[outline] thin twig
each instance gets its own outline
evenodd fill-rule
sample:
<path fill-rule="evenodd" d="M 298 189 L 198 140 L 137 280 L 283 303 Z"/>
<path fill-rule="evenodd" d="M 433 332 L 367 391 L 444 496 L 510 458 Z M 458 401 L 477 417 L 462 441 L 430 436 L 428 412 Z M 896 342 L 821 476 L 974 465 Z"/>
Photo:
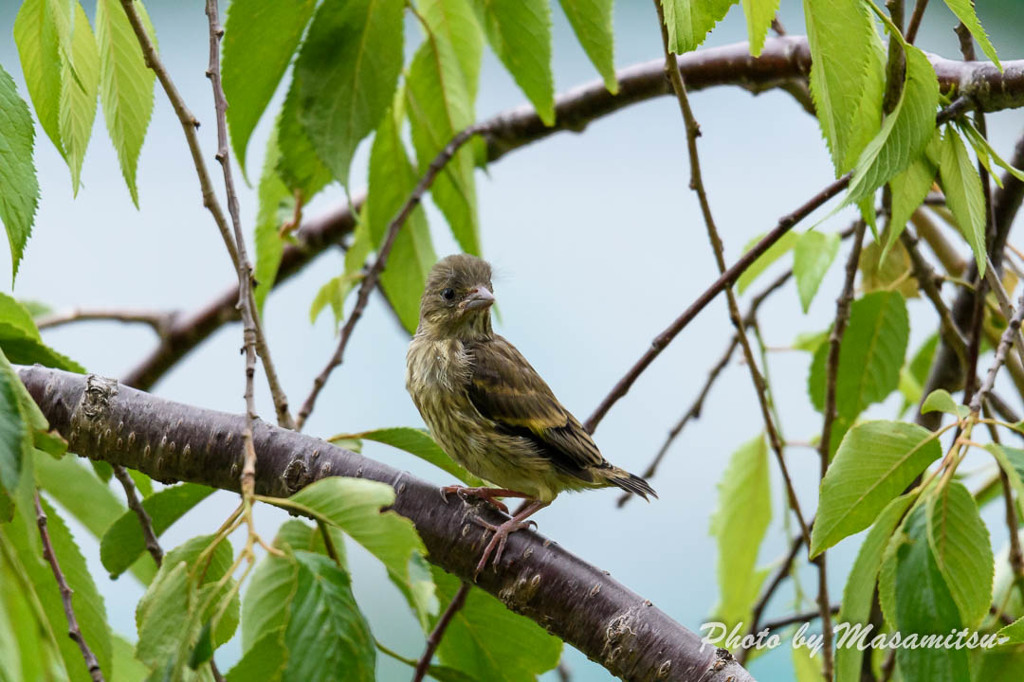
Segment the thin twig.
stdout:
<path fill-rule="evenodd" d="M 739 343 L 738 337 L 734 333 L 723 355 L 712 367 L 702 388 L 693 402 L 687 410 L 671 428 L 664 442 L 641 476 L 647 480 L 655 475 L 658 467 L 681 432 L 691 420 L 699 419 L 706 399 L 719 376 L 731 360 L 733 354 Z M 782 274 L 752 300 L 743 321 L 748 327 L 755 318 L 758 308 L 771 294 L 780 288 L 791 278 L 793 273 L 791 269 Z M 617 506 L 621 508 L 634 496 L 624 492 L 617 501 Z"/>
<path fill-rule="evenodd" d="M 751 612 L 750 625 L 747 630 L 750 635 L 761 630 L 759 624 L 765 608 L 774 594 L 785 578 L 791 574 L 793 564 L 804 542 L 804 535 L 796 535 L 787 554 L 777 568 L 766 586 L 762 591 L 754 605 Z M 746 662 L 749 650 L 741 649 L 737 655 L 737 660 L 742 664 Z"/>
<path fill-rule="evenodd" d="M 773 630 L 798 623 L 807 623 L 822 616 L 820 610 L 810 610 L 804 612 L 792 614 L 788 616 L 764 622 L 760 627 L 760 630 Z M 828 614 L 833 615 L 839 612 L 840 608 L 840 604 L 833 604 L 828 609 Z"/>
<path fill-rule="evenodd" d="M 243 432 L 244 454 L 241 476 L 241 489 L 244 502 L 248 508 L 255 492 L 256 453 L 253 442 L 253 424 L 258 417 L 255 406 L 254 381 L 256 366 L 256 341 L 255 306 L 251 298 L 252 280 L 252 268 L 246 255 L 244 237 L 241 231 L 238 202 L 233 180 L 227 143 L 226 114 L 227 105 L 220 79 L 220 41 L 223 31 L 219 21 L 217 0 L 207 0 L 205 12 L 208 18 L 209 30 L 209 65 L 206 75 L 210 80 L 213 92 L 217 125 L 218 149 L 216 157 L 222 167 L 236 251 L 233 260 L 237 272 L 239 287 L 238 307 L 243 321 L 243 348 L 245 355 L 245 427 Z M 246 516 L 251 522 L 251 513 L 247 508 Z"/>
<path fill-rule="evenodd" d="M 654 0 L 661 32 L 666 72 L 677 98 L 685 125 L 687 145 L 691 173 L 690 186 L 697 196 L 718 269 L 724 275 L 726 268 L 723 243 L 713 217 L 703 180 L 697 144 L 700 129 L 690 105 L 683 80 L 669 46 L 669 37 L 660 0 Z M 772 415 L 766 382 L 758 367 L 755 356 L 746 333 L 744 321 L 741 315 L 736 297 L 731 285 L 724 288 L 732 323 L 749 370 L 758 400 L 767 436 L 785 482 L 790 506 L 795 514 L 806 541 L 810 545 L 808 529 L 785 460 L 783 443 Z M 827 659 L 831 654 L 830 649 L 826 654 Z"/>
<path fill-rule="evenodd" d="M 413 677 L 411 682 L 420 682 L 427 672 L 434 654 L 442 639 L 447 628 L 454 616 L 462 607 L 471 588 L 470 584 L 464 580 L 427 638 L 426 647 L 416 666 Z"/>
<path fill-rule="evenodd" d="M 97 659 L 85 640 L 77 621 L 73 607 L 72 600 L 73 591 L 68 584 L 57 560 L 49 534 L 47 524 L 47 517 L 42 507 L 38 490 L 34 494 L 34 502 L 37 519 L 37 524 L 43 547 L 43 557 L 50 565 L 58 586 L 68 624 L 68 634 L 79 646 L 88 670 L 93 682 L 103 682 L 104 678 Z"/>
<path fill-rule="evenodd" d="M 1004 502 L 1005 521 L 1008 530 L 1009 544 L 1008 562 L 1014 576 L 1013 583 L 1024 596 L 1024 553 L 1022 549 L 1019 534 L 1020 521 L 1017 506 L 1014 501 L 1013 490 L 1007 473 L 999 466 L 999 476 Z M 993 423 L 986 423 L 991 440 L 997 445 L 1001 445 L 999 431 Z M 986 417 L 991 417 L 990 401 L 986 401 L 984 412 Z"/>
<path fill-rule="evenodd" d="M 408 218 L 421 201 L 423 196 L 430 188 L 438 175 L 464 144 L 477 134 L 485 133 L 487 129 L 486 123 L 469 127 L 456 134 L 431 162 L 426 171 L 389 225 L 375 261 L 362 280 L 354 307 L 341 331 L 338 345 L 328 362 L 315 379 L 311 390 L 298 413 L 295 428 L 300 431 L 314 408 L 317 399 L 332 371 L 342 363 L 345 351 L 355 326 L 363 314 L 371 294 L 378 282 L 381 273 L 384 269 L 398 233 Z"/>
<path fill-rule="evenodd" d="M 600 423 L 612 406 L 626 394 L 639 377 L 653 361 L 694 318 L 720 293 L 729 286 L 761 256 L 798 223 L 848 186 L 851 176 L 847 174 L 833 182 L 791 213 L 780 218 L 776 226 L 755 245 L 720 275 L 718 279 L 705 289 L 685 311 L 681 314 L 660 334 L 652 340 L 650 347 L 619 381 L 597 407 L 584 424 L 585 428 L 592 433 Z"/>
<path fill-rule="evenodd" d="M 824 480 L 830 463 L 833 427 L 838 416 L 837 403 L 837 384 L 841 345 L 849 320 L 854 293 L 854 286 L 866 227 L 866 223 L 862 220 L 857 223 L 853 244 L 846 266 L 844 286 L 836 302 L 836 312 L 830 336 L 827 359 L 824 416 L 819 450 L 820 462 L 820 479 Z M 827 580 L 827 563 L 826 554 L 823 550 L 815 560 L 819 571 L 818 602 L 822 623 L 822 653 L 823 677 L 828 680 L 832 679 L 833 661 L 831 616 Z"/>
<path fill-rule="evenodd" d="M 936 284 L 937 274 L 917 248 L 918 238 L 908 226 L 900 235 L 901 242 L 910 258 L 915 278 L 929 300 L 940 317 L 940 334 L 944 342 L 952 347 L 962 365 L 967 367 L 967 344 L 960 331 L 957 327 L 950 311 L 943 300 Z"/>
<path fill-rule="evenodd" d="M 244 319 L 245 305 L 252 301 L 251 288 L 251 266 L 244 257 L 244 239 L 235 237 L 214 191 L 212 182 L 196 132 L 199 122 L 188 108 L 161 60 L 135 6 L 134 0 L 121 0 L 121 4 L 140 45 L 146 64 L 155 74 L 165 92 L 182 127 L 199 181 L 204 205 L 213 217 L 239 278 L 238 289 L 238 299 L 243 311 L 243 321 L 255 338 L 246 341 L 247 346 L 253 343 L 260 349 L 268 382 L 279 417 L 279 421 L 290 422 L 290 417 L 284 418 L 287 414 L 287 401 L 274 370 L 262 330 L 256 322 Z M 216 101 L 223 100 L 223 92 L 219 87 L 219 53 L 213 54 L 215 47 L 211 45 L 211 73 L 215 58 L 218 66 L 216 70 L 215 102 L 219 111 L 219 118 L 223 117 L 225 104 Z M 224 166 L 228 165 L 226 146 L 221 142 L 218 157 Z M 211 35 L 211 42 L 216 41 L 219 51 L 219 35 Z M 237 218 L 237 197 L 231 216 Z M 221 121 L 218 121 L 218 138 L 221 138 Z M 228 190 L 230 203 L 233 192 L 233 184 Z M 235 234 L 240 235 L 240 227 L 236 227 Z M 231 171 L 225 170 L 227 179 Z M 226 128 L 222 137 L 226 139 Z M 218 23 L 217 31 L 222 32 Z"/>
<path fill-rule="evenodd" d="M 93 308 L 75 308 L 70 310 L 44 315 L 36 320 L 37 328 L 41 330 L 84 321 L 114 321 L 124 323 L 140 323 L 150 326 L 158 335 L 163 336 L 165 330 L 174 320 L 177 313 L 147 310 Z"/>
<path fill-rule="evenodd" d="M 811 213 L 847 187 L 852 176 L 847 173 L 831 183 L 791 213 L 780 218 L 776 226 L 730 267 L 713 283 L 659 335 L 652 340 L 650 347 L 616 384 L 583 425 L 592 434 L 613 405 L 626 394 L 639 377 L 653 361 L 673 340 L 716 296 L 733 283 L 747 268 L 797 224 Z M 937 126 L 970 109 L 972 103 L 968 97 L 961 96 L 939 112 L 936 118 Z"/>
<path fill-rule="evenodd" d="M 905 33 L 905 40 L 912 45 L 915 41 L 916 37 L 924 12 L 928 4 L 928 0 L 917 0 Z"/>
<path fill-rule="evenodd" d="M 135 485 L 127 469 L 119 464 L 113 464 L 112 468 L 115 476 L 121 484 L 125 492 L 128 506 L 136 515 L 140 523 L 146 547 L 158 567 L 162 564 L 164 553 L 159 543 L 149 514 L 139 499 Z"/>
<path fill-rule="evenodd" d="M 973 414 L 979 414 L 986 396 L 992 391 L 997 374 L 1005 361 L 1010 347 L 1020 333 L 1021 323 L 1024 318 L 1024 295 L 1018 300 L 1018 307 L 1008 321 L 1007 327 L 1004 331 L 995 352 L 995 356 L 982 384 L 978 390 L 972 397 L 970 404 L 970 408 Z M 1024 347 L 1019 347 L 1018 352 L 1024 354 Z"/>

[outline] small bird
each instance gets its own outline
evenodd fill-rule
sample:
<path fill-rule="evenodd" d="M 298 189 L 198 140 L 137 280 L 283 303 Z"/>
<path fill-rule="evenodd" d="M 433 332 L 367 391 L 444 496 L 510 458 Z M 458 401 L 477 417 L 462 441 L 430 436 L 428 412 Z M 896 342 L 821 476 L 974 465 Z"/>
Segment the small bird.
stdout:
<path fill-rule="evenodd" d="M 482 499 L 507 513 L 507 507 L 496 498 L 523 497 L 523 505 L 500 526 L 475 518 L 475 522 L 494 533 L 477 566 L 475 576 L 481 572 L 496 549 L 494 562 L 499 563 L 508 535 L 532 524 L 527 518 L 551 503 L 560 492 L 615 486 L 646 499 L 657 494 L 645 480 L 609 463 L 579 421 L 558 401 L 549 387 L 513 344 L 491 330 L 490 307 L 495 303 L 489 263 L 471 255 L 455 254 L 438 261 L 429 274 L 421 303 L 418 327 L 407 353 L 406 387 L 435 440 L 457 462 L 474 475 L 500 487 L 442 487 L 442 497 L 450 493 Z"/>

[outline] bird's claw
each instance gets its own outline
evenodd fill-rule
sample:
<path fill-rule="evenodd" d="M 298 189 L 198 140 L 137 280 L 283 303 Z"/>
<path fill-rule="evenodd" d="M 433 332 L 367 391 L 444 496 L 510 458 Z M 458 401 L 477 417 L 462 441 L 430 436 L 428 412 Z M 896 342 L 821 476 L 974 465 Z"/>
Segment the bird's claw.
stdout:
<path fill-rule="evenodd" d="M 448 494 L 455 493 L 464 503 L 468 503 L 469 498 L 472 497 L 485 501 L 503 513 L 509 515 L 509 509 L 504 503 L 497 499 L 491 494 L 487 493 L 485 488 L 468 488 L 464 486 L 455 485 L 445 486 L 440 488 L 440 494 L 446 505 L 448 501 Z"/>
<path fill-rule="evenodd" d="M 492 554 L 495 555 L 492 564 L 496 565 L 500 563 L 509 535 L 517 531 L 538 526 L 534 520 L 516 521 L 511 519 L 499 525 L 493 524 L 478 517 L 473 517 L 472 521 L 486 530 L 494 533 L 486 546 L 472 576 L 475 581 L 486 566 Z"/>

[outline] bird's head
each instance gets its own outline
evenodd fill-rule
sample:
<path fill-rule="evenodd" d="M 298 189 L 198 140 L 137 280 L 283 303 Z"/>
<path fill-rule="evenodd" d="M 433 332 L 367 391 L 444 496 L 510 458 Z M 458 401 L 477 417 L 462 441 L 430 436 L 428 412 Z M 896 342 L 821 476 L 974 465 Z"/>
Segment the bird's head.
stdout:
<path fill-rule="evenodd" d="M 431 269 L 421 301 L 419 332 L 440 337 L 474 338 L 491 335 L 490 308 L 495 301 L 492 290 L 490 265 L 482 259 L 466 254 L 454 254 L 442 259 Z"/>

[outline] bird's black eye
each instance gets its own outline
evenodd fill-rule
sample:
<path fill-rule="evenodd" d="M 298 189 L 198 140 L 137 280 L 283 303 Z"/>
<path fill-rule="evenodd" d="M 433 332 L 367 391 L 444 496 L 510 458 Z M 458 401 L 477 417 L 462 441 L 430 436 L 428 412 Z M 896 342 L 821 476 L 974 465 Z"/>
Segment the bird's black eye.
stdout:
<path fill-rule="evenodd" d="M 452 288 L 446 288 L 441 292 L 441 296 L 447 301 L 451 301 L 454 299 L 455 293 Z"/>

